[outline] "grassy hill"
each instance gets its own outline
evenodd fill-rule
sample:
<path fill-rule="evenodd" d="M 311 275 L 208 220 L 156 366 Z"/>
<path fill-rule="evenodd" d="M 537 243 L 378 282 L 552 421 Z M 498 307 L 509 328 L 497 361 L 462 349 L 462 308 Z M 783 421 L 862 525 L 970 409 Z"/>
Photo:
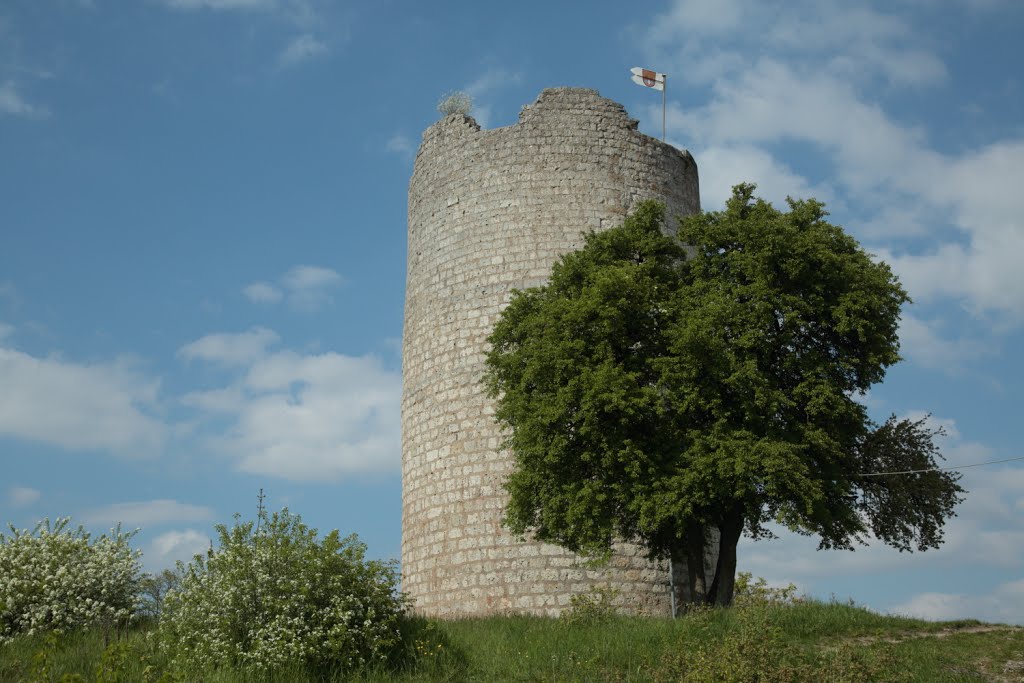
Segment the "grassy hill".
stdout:
<path fill-rule="evenodd" d="M 932 622 L 880 615 L 850 604 L 799 600 L 790 602 L 762 602 L 725 610 L 699 611 L 674 620 L 619 617 L 595 603 L 583 606 L 566 619 L 512 616 L 452 621 L 416 620 L 409 622 L 406 648 L 389 667 L 346 678 L 328 675 L 317 678 L 280 672 L 273 681 L 338 680 L 379 681 L 689 681 L 853 682 L 866 681 L 1024 681 L 1024 629 L 970 621 Z M 0 681 L 180 681 L 164 670 L 166 663 L 148 645 L 145 628 L 118 635 L 96 630 L 67 636 L 22 638 L 0 650 Z M 221 671 L 203 678 L 212 682 L 244 680 L 233 673 Z"/>

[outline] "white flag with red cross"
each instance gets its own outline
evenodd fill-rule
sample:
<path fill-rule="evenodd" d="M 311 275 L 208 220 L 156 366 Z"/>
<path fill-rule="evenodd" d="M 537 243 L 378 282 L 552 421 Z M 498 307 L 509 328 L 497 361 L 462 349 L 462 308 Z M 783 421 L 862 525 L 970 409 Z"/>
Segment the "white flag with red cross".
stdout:
<path fill-rule="evenodd" d="M 637 84 L 660 91 L 664 90 L 666 74 L 657 72 L 639 67 L 635 67 L 631 69 L 632 79 Z"/>

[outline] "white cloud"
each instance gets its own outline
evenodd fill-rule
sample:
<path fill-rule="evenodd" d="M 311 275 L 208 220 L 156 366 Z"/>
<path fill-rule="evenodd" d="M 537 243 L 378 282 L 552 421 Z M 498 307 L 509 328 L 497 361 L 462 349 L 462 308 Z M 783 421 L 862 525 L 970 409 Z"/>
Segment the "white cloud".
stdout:
<path fill-rule="evenodd" d="M 186 393 L 182 398 L 182 403 L 187 406 L 192 407 L 211 414 L 222 413 L 231 413 L 237 411 L 244 402 L 245 398 L 244 394 L 240 387 L 232 386 L 219 389 Z"/>
<path fill-rule="evenodd" d="M 796 2 L 779 9 L 749 0 L 732 0 L 726 3 L 680 0 L 647 28 L 647 42 L 653 46 L 651 63 L 664 70 L 707 85 L 712 92 L 705 104 L 687 109 L 669 108 L 670 134 L 698 151 L 705 205 L 715 207 L 726 187 L 754 173 L 770 179 L 766 194 L 810 192 L 825 198 L 831 209 L 851 207 L 872 238 L 883 242 L 876 251 L 890 263 L 916 301 L 956 301 L 975 315 L 994 315 L 1013 324 L 1024 323 L 1024 269 L 1018 268 L 1016 255 L 1024 251 L 1024 228 L 1016 204 L 1017 188 L 1024 184 L 1024 139 L 1000 139 L 980 149 L 941 153 L 930 144 L 925 130 L 896 121 L 878 103 L 879 88 L 936 85 L 947 77 L 943 63 L 895 7 L 887 13 L 839 2 Z M 795 143 L 826 166 L 813 172 L 831 180 L 825 187 L 778 157 Z M 759 26 L 758 43 L 736 28 L 740 24 Z"/>
<path fill-rule="evenodd" d="M 956 594 L 929 592 L 916 595 L 904 602 L 891 606 L 887 611 L 891 613 L 932 620 L 948 620 L 964 618 L 972 618 L 999 623 L 1024 624 L 1024 578 L 1000 584 L 987 593 Z"/>
<path fill-rule="evenodd" d="M 284 297 L 280 289 L 269 283 L 260 281 L 250 284 L 243 289 L 243 293 L 248 299 L 254 303 L 277 303 Z"/>
<path fill-rule="evenodd" d="M 911 294 L 926 299 L 945 296 L 963 300 L 975 313 L 1005 312 L 1024 320 L 1024 269 L 1019 268 L 1017 254 L 1024 252 L 1024 228 L 1015 199 L 1018 189 L 1024 181 L 1024 140 L 1009 140 L 993 144 L 955 159 L 947 160 L 937 169 L 932 169 L 927 180 L 920 178 L 920 192 L 936 206 L 948 207 L 961 235 L 956 241 L 947 242 L 923 253 L 905 252 L 890 254 L 891 264 L 906 282 Z"/>
<path fill-rule="evenodd" d="M 155 572 L 165 568 L 173 567 L 178 560 L 187 564 L 195 555 L 204 553 L 209 547 L 211 539 L 205 534 L 192 528 L 179 531 L 169 531 L 162 534 L 153 539 L 144 554 L 144 560 L 148 571 Z"/>
<path fill-rule="evenodd" d="M 817 538 L 798 535 L 778 527 L 772 529 L 780 538 L 756 542 L 743 538 L 739 545 L 740 568 L 757 576 L 770 576 L 804 585 L 825 582 L 841 582 L 847 577 L 881 577 L 903 571 L 942 572 L 946 577 L 958 571 L 967 575 L 987 571 L 1018 571 L 1024 560 L 1024 467 L 993 465 L 962 469 L 960 484 L 967 492 L 964 500 L 956 509 L 956 516 L 948 519 L 944 528 L 944 543 L 937 549 L 909 554 L 888 547 L 876 539 L 854 551 L 817 551 Z M 937 444 L 945 459 L 939 466 L 956 467 L 999 459 L 999 455 L 983 444 L 964 438 L 954 420 L 930 415 L 927 419 L 929 428 L 943 427 L 946 436 L 938 437 Z M 960 602 L 962 596 L 932 596 L 923 596 L 914 604 L 915 614 L 930 606 L 930 617 L 974 615 L 967 602 Z M 915 420 L 927 417 L 924 411 L 911 411 L 904 417 Z M 892 609 L 907 612 L 911 611 L 907 603 Z M 987 618 L 993 615 L 978 613 Z"/>
<path fill-rule="evenodd" d="M 282 68 L 291 67 L 327 52 L 327 45 L 310 34 L 302 34 L 291 41 L 281 53 L 278 58 L 278 65 Z"/>
<path fill-rule="evenodd" d="M 145 411 L 156 408 L 160 381 L 140 375 L 128 362 L 77 364 L 52 357 L 38 358 L 10 348 L 0 348 L 0 384 L 4 389 L 0 394 L 0 434 L 62 447 L 69 450 L 98 450 L 133 456 L 152 455 L 160 450 L 167 436 L 167 426 Z"/>
<path fill-rule="evenodd" d="M 265 355 L 268 347 L 280 341 L 278 335 L 271 330 L 259 326 L 242 333 L 221 333 L 207 335 L 180 348 L 178 354 L 187 361 L 198 360 L 217 363 L 228 366 L 244 366 Z"/>
<path fill-rule="evenodd" d="M 22 97 L 12 81 L 8 81 L 0 85 L 0 114 L 5 114 L 35 119 L 48 118 L 49 112 L 46 108 L 31 104 Z"/>
<path fill-rule="evenodd" d="M 943 324 L 938 320 L 927 321 L 910 314 L 904 313 L 900 321 L 899 334 L 901 354 L 908 359 L 925 367 L 938 369 L 949 372 L 956 372 L 962 369 L 966 362 L 992 352 L 991 346 L 980 340 L 966 338 L 948 339 L 941 334 Z"/>
<path fill-rule="evenodd" d="M 412 141 L 407 136 L 400 134 L 395 134 L 386 142 L 385 147 L 386 151 L 398 154 L 402 156 L 411 156 L 415 151 Z"/>
<path fill-rule="evenodd" d="M 797 58 L 813 56 L 819 68 L 836 77 L 859 80 L 879 76 L 896 85 L 924 85 L 941 81 L 946 75 L 945 67 L 939 58 L 917 43 L 914 24 L 893 14 L 883 14 L 869 8 L 831 0 L 794 1 L 781 6 L 770 5 L 752 0 L 677 0 L 666 13 L 654 18 L 647 33 L 647 40 L 662 53 L 671 52 L 685 59 L 686 68 L 675 71 L 685 79 L 697 82 L 709 82 L 725 74 L 735 75 L 743 70 L 745 61 L 738 53 L 742 45 L 750 43 L 750 33 L 741 27 L 757 25 L 757 48 Z"/>
<path fill-rule="evenodd" d="M 714 146 L 693 152 L 700 160 L 700 185 L 702 206 L 708 210 L 720 210 L 732 193 L 732 186 L 742 181 L 756 183 L 758 187 L 757 194 L 776 205 L 784 205 L 785 197 L 804 198 L 813 196 L 827 203 L 833 194 L 828 187 L 812 187 L 807 180 L 763 150 L 750 145 L 739 144 L 734 146 Z"/>
<path fill-rule="evenodd" d="M 227 430 L 208 437 L 208 448 L 233 458 L 242 471 L 302 481 L 333 481 L 355 472 L 394 472 L 400 460 L 400 435 L 399 412 L 401 381 L 400 372 L 385 369 L 379 360 L 371 356 L 353 357 L 335 353 L 303 355 L 283 350 L 254 361 L 236 383 L 222 389 L 190 395 L 185 403 L 206 412 L 209 418 L 230 418 L 231 424 Z"/>
<path fill-rule="evenodd" d="M 332 302 L 330 290 L 344 282 L 342 276 L 331 268 L 309 265 L 296 265 L 281 276 L 276 284 L 264 281 L 254 282 L 244 288 L 243 293 L 249 300 L 255 303 L 273 304 L 285 300 L 291 308 L 304 312 L 313 312 Z"/>
<path fill-rule="evenodd" d="M 734 31 L 739 25 L 747 11 L 742 0 L 678 0 L 673 2 L 668 12 L 655 18 L 652 22 L 651 37 L 654 42 L 661 43 L 673 41 L 683 32 L 708 36 L 720 35 Z"/>
<path fill-rule="evenodd" d="M 322 288 L 336 284 L 341 280 L 340 275 L 334 270 L 322 267 L 305 265 L 300 265 L 292 268 L 282 279 L 283 285 L 293 292 Z"/>
<path fill-rule="evenodd" d="M 20 298 L 16 290 L 12 284 L 8 283 L 0 283 L 0 298 L 5 299 L 13 306 L 16 307 L 20 304 Z"/>
<path fill-rule="evenodd" d="M 285 274 L 281 281 L 288 294 L 288 304 L 295 309 L 307 312 L 313 312 L 332 302 L 329 290 L 342 282 L 341 276 L 335 271 L 329 268 L 306 265 L 300 265 L 294 267 Z"/>
<path fill-rule="evenodd" d="M 276 8 L 278 4 L 277 0 L 164 0 L 165 5 L 174 9 L 187 10 L 205 9 L 218 10 L 264 10 Z"/>
<path fill-rule="evenodd" d="M 780 528 L 773 528 L 779 539 L 765 541 L 740 540 L 740 568 L 760 576 L 772 576 L 801 583 L 811 583 L 817 580 L 840 580 L 845 577 L 881 576 L 889 572 L 903 570 L 952 571 L 1013 570 L 1024 565 L 1024 506 L 1019 506 L 1024 488 L 1024 467 L 989 466 L 964 470 L 960 483 L 968 491 L 965 500 L 956 510 L 957 515 L 946 522 L 943 546 L 938 549 L 910 554 L 901 553 L 874 539 L 869 546 L 860 546 L 854 551 L 818 551 L 816 538 L 797 535 Z M 982 445 L 951 438 L 942 446 L 947 466 L 979 463 L 992 458 L 991 451 Z"/>
<path fill-rule="evenodd" d="M 487 70 L 464 88 L 464 92 L 473 98 L 473 107 L 471 115 L 483 129 L 489 127 L 493 106 L 486 102 L 487 95 L 502 88 L 519 83 L 522 79 L 522 74 L 500 67 L 496 67 Z"/>
<path fill-rule="evenodd" d="M 189 522 L 210 520 L 213 516 L 213 510 L 208 507 L 189 504 L 167 499 L 119 503 L 109 505 L 87 512 L 83 517 L 83 523 L 91 525 L 96 524 L 122 524 L 126 527 L 141 527 L 169 522 Z"/>
<path fill-rule="evenodd" d="M 489 92 L 521 82 L 522 76 L 520 73 L 511 71 L 507 69 L 498 67 L 487 70 L 465 88 L 465 92 L 474 98 L 480 97 Z"/>
<path fill-rule="evenodd" d="M 35 489 L 28 487 L 20 487 L 16 486 L 8 489 L 8 502 L 13 507 L 24 507 L 32 504 L 40 498 L 41 492 Z"/>

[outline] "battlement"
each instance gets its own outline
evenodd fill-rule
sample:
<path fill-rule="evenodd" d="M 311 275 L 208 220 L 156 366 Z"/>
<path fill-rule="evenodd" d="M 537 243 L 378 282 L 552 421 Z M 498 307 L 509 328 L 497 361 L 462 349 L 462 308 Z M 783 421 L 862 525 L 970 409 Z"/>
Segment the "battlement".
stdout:
<path fill-rule="evenodd" d="M 453 127 L 456 131 L 462 126 L 485 133 L 499 133 L 519 125 L 541 126 L 562 123 L 566 114 L 577 116 L 584 111 L 590 116 L 599 116 L 611 121 L 619 118 L 624 128 L 638 130 L 638 121 L 630 117 L 622 105 L 609 99 L 602 97 L 597 90 L 585 88 L 560 87 L 544 89 L 533 104 L 524 105 L 520 113 L 518 124 L 483 131 L 472 116 L 459 114 L 449 114 L 428 128 L 423 135 L 424 140 L 435 135 L 445 136 Z"/>
<path fill-rule="evenodd" d="M 619 589 L 621 606 L 631 612 L 668 614 L 668 568 L 646 560 L 640 548 L 623 543 L 608 567 L 593 570 L 559 547 L 515 540 L 500 525 L 506 498 L 502 485 L 513 464 L 510 454 L 500 450 L 501 434 L 493 419 L 494 407 L 481 386 L 487 337 L 513 289 L 543 284 L 558 256 L 581 246 L 582 232 L 617 226 L 639 200 L 653 198 L 666 203 L 669 216 L 692 214 L 700 210 L 697 167 L 690 154 L 641 133 L 624 107 L 587 88 L 545 89 L 513 125 L 483 131 L 472 117 L 450 114 L 424 131 L 409 188 L 408 263 L 403 352 L 403 531 L 402 554 L 403 586 L 421 613 L 436 615 L 476 615 L 510 610 L 554 615 L 569 604 L 569 596 L 605 585 Z M 684 569 L 676 567 L 677 587 L 686 583 Z"/>

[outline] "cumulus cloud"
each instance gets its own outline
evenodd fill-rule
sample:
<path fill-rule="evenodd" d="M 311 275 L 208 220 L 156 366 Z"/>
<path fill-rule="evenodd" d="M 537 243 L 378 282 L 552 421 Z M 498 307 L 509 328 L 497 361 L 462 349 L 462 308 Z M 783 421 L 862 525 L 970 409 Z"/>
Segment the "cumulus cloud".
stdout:
<path fill-rule="evenodd" d="M 281 69 L 295 66 L 305 61 L 326 53 L 328 48 L 326 44 L 311 34 L 306 33 L 298 36 L 289 43 L 280 54 L 278 58 L 278 64 Z"/>
<path fill-rule="evenodd" d="M 471 113 L 473 117 L 482 128 L 486 128 L 490 126 L 493 107 L 488 101 L 489 95 L 502 88 L 519 83 L 523 79 L 521 74 L 502 67 L 493 67 L 488 69 L 462 89 L 473 99 L 473 109 Z"/>
<path fill-rule="evenodd" d="M 13 507 L 24 507 L 30 505 L 38 500 L 41 496 L 41 492 L 33 488 L 27 487 L 16 486 L 8 488 L 8 502 Z"/>
<path fill-rule="evenodd" d="M 291 351 L 280 351 L 252 360 L 232 385 L 208 391 L 195 392 L 185 397 L 185 404 L 202 412 L 208 419 L 229 419 L 230 425 L 226 430 L 208 433 L 206 444 L 213 451 L 231 457 L 242 471 L 302 481 L 337 480 L 352 473 L 394 471 L 400 459 L 399 416 L 401 373 L 386 369 L 376 356 L 354 357 L 336 353 L 302 355 Z"/>
<path fill-rule="evenodd" d="M 1019 320 L 1024 318 L 1024 298 L 1018 294 L 1024 290 L 1024 271 L 1018 265 L 1016 255 L 1024 251 L 1024 223 L 1020 219 L 1015 195 L 1024 177 L 1024 140 L 1008 140 L 992 144 L 954 159 L 944 159 L 942 165 L 931 173 L 934 178 L 919 180 L 921 194 L 936 206 L 948 207 L 960 232 L 958 238 L 924 251 L 894 251 L 889 254 L 890 262 L 906 283 L 911 293 L 923 298 L 950 297 L 962 300 L 976 313 L 1009 312 Z"/>
<path fill-rule="evenodd" d="M 0 85 L 0 115 L 4 114 L 35 119 L 47 118 L 50 112 L 44 107 L 32 104 L 24 99 L 13 81 L 8 81 Z"/>
<path fill-rule="evenodd" d="M 489 92 L 521 82 L 522 78 L 521 74 L 502 67 L 496 67 L 487 70 L 465 87 L 465 92 L 475 98 L 483 96 Z"/>
<path fill-rule="evenodd" d="M 667 11 L 650 22 L 647 37 L 651 45 L 684 57 L 693 69 L 677 70 L 684 78 L 705 83 L 726 73 L 736 73 L 745 61 L 737 53 L 737 45 L 750 39 L 743 27 L 757 25 L 758 48 L 797 58 L 813 56 L 819 67 L 836 76 L 859 79 L 881 76 L 892 83 L 902 85 L 923 85 L 942 80 L 947 71 L 939 58 L 917 43 L 917 34 L 912 23 L 896 15 L 836 1 L 798 0 L 781 6 L 769 5 L 752 0 L 675 0 Z"/>
<path fill-rule="evenodd" d="M 225 333 L 208 335 L 182 346 L 178 353 L 180 357 L 188 361 L 199 360 L 216 363 L 227 366 L 244 366 L 265 355 L 268 347 L 280 341 L 278 335 L 271 330 L 259 326 L 242 333 Z"/>
<path fill-rule="evenodd" d="M 166 568 L 173 567 L 177 561 L 190 562 L 195 555 L 204 553 L 209 547 L 211 539 L 205 534 L 194 529 L 186 529 L 165 532 L 154 538 L 144 552 L 143 558 L 147 571 L 156 572 Z"/>
<path fill-rule="evenodd" d="M 899 334 L 901 354 L 911 361 L 923 366 L 954 373 L 962 370 L 966 362 L 992 352 L 991 346 L 982 340 L 963 337 L 950 338 L 949 334 L 943 334 L 945 330 L 941 320 L 925 320 L 911 314 L 904 314 L 900 320 Z"/>
<path fill-rule="evenodd" d="M 200 9 L 221 10 L 263 10 L 272 9 L 278 6 L 278 0 L 164 0 L 164 4 L 171 8 L 181 10 L 196 10 Z"/>
<path fill-rule="evenodd" d="M 996 465 L 963 469 L 960 483 L 967 491 L 965 499 L 956 509 L 956 516 L 946 522 L 943 546 L 938 549 L 913 554 L 901 553 L 876 540 L 854 551 L 817 551 L 817 540 L 776 528 L 777 540 L 755 542 L 745 538 L 740 544 L 741 568 L 756 575 L 771 576 L 804 584 L 846 577 L 882 576 L 889 572 L 904 570 L 959 571 L 1012 570 L 1024 566 L 1024 528 L 1021 524 L 1021 515 L 1024 510 L 1024 467 Z M 946 460 L 942 466 L 952 467 L 977 464 L 999 458 L 987 445 L 964 438 L 953 419 L 932 416 L 928 418 L 930 428 L 942 427 L 946 433 L 937 443 Z M 905 417 L 916 420 L 927 416 L 923 411 L 912 411 Z"/>
<path fill-rule="evenodd" d="M 704 104 L 669 110 L 670 135 L 695 150 L 700 161 L 705 208 L 717 208 L 729 186 L 757 174 L 768 198 L 813 195 L 847 211 L 876 243 L 869 246 L 889 262 L 917 302 L 955 302 L 976 316 L 987 315 L 1016 326 L 1024 322 L 1024 271 L 1016 265 L 1016 255 L 1024 251 L 1024 227 L 1015 204 L 1024 166 L 1024 142 L 1018 134 L 974 149 L 942 152 L 932 145 L 925 130 L 898 122 L 878 102 L 879 89 L 943 86 L 947 75 L 943 61 L 896 6 L 882 11 L 846 3 L 799 1 L 778 8 L 749 0 L 679 0 L 642 30 L 654 64 L 711 91 Z M 811 162 L 796 168 L 779 156 L 795 143 Z M 756 41 L 739 26 L 759 26 Z M 933 348 L 935 357 L 950 350 Z"/>
<path fill-rule="evenodd" d="M 929 592 L 917 594 L 908 600 L 891 606 L 886 610 L 890 613 L 932 620 L 948 620 L 966 618 L 973 618 L 997 623 L 1024 624 L 1024 578 L 996 585 L 991 591 L 978 593 L 949 593 Z"/>
<path fill-rule="evenodd" d="M 385 151 L 407 157 L 412 155 L 415 150 L 412 142 L 407 136 L 400 134 L 395 134 L 385 143 Z"/>
<path fill-rule="evenodd" d="M 250 284 L 243 289 L 243 293 L 252 303 L 277 303 L 284 297 L 280 289 L 269 283 L 260 281 Z"/>
<path fill-rule="evenodd" d="M 813 196 L 828 204 L 834 195 L 831 189 L 823 185 L 812 186 L 809 181 L 762 149 L 746 144 L 713 146 L 698 151 L 701 173 L 700 181 L 701 199 L 707 209 L 720 209 L 732 193 L 732 187 L 739 182 L 752 182 L 758 185 L 758 195 L 778 206 L 784 206 L 787 195 L 796 198 Z"/>
<path fill-rule="evenodd" d="M 74 451 L 107 451 L 128 456 L 146 456 L 160 451 L 168 435 L 167 425 L 149 413 L 157 408 L 159 380 L 142 375 L 128 362 L 79 364 L 52 357 L 40 358 L 9 348 L 0 348 L 0 384 L 4 389 L 0 394 L 0 434 L 57 446 Z"/>
<path fill-rule="evenodd" d="M 272 304 L 285 300 L 289 307 L 302 312 L 313 312 L 332 302 L 331 290 L 343 282 L 343 278 L 333 269 L 310 265 L 296 265 L 280 277 L 276 285 L 262 280 L 249 284 L 243 290 L 243 294 L 253 303 Z"/>
<path fill-rule="evenodd" d="M 330 286 L 339 282 L 341 278 L 338 273 L 331 269 L 317 266 L 302 265 L 296 266 L 286 273 L 282 280 L 284 286 L 293 292 L 316 289 Z"/>
<path fill-rule="evenodd" d="M 127 527 L 141 527 L 169 522 L 182 522 L 205 521 L 213 518 L 213 510 L 209 507 L 190 504 L 167 499 L 160 499 L 147 501 L 116 503 L 89 511 L 83 517 L 83 524 L 121 524 Z"/>

